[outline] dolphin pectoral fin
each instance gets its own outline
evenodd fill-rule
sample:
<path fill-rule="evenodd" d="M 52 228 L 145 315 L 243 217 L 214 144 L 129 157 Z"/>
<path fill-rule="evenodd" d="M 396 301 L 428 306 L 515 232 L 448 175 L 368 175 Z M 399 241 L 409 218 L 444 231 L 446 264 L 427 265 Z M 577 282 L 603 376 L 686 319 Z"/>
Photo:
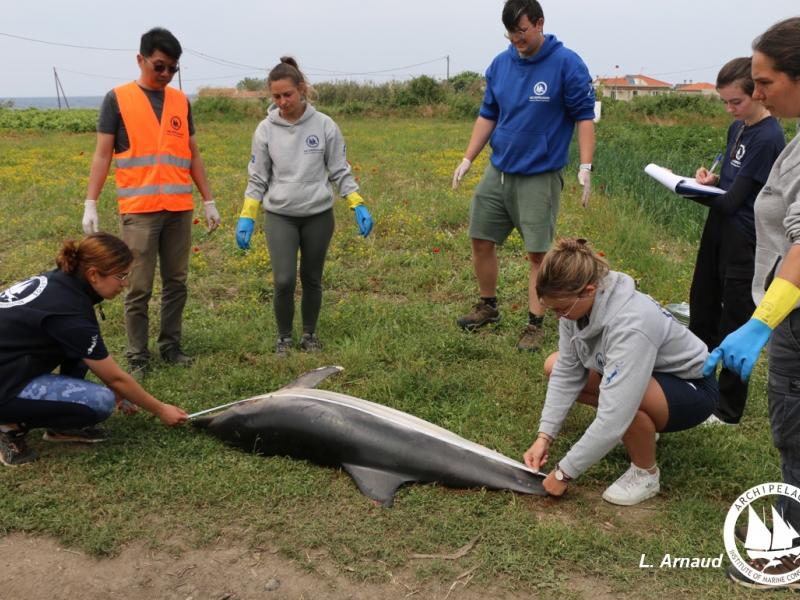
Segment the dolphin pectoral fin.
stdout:
<path fill-rule="evenodd" d="M 279 389 L 284 390 L 294 388 L 314 388 L 320 383 L 332 375 L 341 372 L 344 368 L 340 366 L 333 365 L 318 368 L 301 375 L 296 379 Z"/>
<path fill-rule="evenodd" d="M 393 506 L 394 495 L 398 488 L 405 483 L 414 479 L 394 473 L 359 465 L 343 464 L 342 466 L 352 478 L 361 492 L 368 497 L 379 502 L 385 506 L 389 507 Z"/>

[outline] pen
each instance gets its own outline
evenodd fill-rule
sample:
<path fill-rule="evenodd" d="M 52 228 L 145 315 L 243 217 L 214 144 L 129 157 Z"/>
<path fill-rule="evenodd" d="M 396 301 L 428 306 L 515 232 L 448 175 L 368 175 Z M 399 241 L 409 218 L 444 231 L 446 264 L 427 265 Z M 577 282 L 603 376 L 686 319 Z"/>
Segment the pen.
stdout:
<path fill-rule="evenodd" d="M 714 170 L 717 168 L 721 161 L 723 156 L 722 153 L 718 153 L 714 161 L 708 171 L 710 173 L 708 174 L 713 174 Z"/>

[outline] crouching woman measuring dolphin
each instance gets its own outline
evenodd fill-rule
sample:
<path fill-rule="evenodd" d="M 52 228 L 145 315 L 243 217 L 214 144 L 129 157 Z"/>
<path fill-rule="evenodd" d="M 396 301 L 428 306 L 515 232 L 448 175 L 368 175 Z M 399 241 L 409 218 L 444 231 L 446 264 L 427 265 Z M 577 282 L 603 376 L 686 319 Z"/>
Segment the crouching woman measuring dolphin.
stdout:
<path fill-rule="evenodd" d="M 103 441 L 103 432 L 94 425 L 109 417 L 117 404 L 126 412 L 135 412 L 135 404 L 154 414 L 167 425 L 176 425 L 186 421 L 187 414 L 179 408 L 160 402 L 148 393 L 110 357 L 102 338 L 93 305 L 116 296 L 127 286 L 133 254 L 122 240 L 106 233 L 94 233 L 79 242 L 65 241 L 56 259 L 57 269 L 18 283 L 0 293 L 0 462 L 8 466 L 15 466 L 33 461 L 38 457 L 26 444 L 26 434 L 32 428 L 46 428 L 44 439 L 57 442 L 69 441 L 92 442 Z M 88 370 L 92 371 L 106 386 L 83 380 Z M 51 373 L 58 367 L 59 375 Z"/>
<path fill-rule="evenodd" d="M 656 433 L 683 430 L 702 423 L 711 413 L 719 396 L 717 381 L 712 376 L 702 377 L 702 371 L 708 352 L 705 344 L 650 297 L 636 290 L 633 278 L 623 273 L 610 271 L 607 262 L 590 248 L 584 239 L 559 239 L 544 258 L 536 280 L 536 291 L 544 307 L 554 311 L 559 320 L 559 350 L 544 362 L 549 382 L 536 440 L 524 455 L 526 465 L 538 471 L 548 460 L 550 446 L 559 432 L 570 409 L 576 401 L 597 408 L 596 418 L 544 481 L 544 489 L 553 496 L 560 496 L 567 490 L 567 485 L 603 457 L 621 440 L 629 453 L 632 463 L 629 469 L 603 493 L 603 500 L 620 505 L 635 505 L 655 495 L 659 492 L 659 471 L 656 461 Z"/>

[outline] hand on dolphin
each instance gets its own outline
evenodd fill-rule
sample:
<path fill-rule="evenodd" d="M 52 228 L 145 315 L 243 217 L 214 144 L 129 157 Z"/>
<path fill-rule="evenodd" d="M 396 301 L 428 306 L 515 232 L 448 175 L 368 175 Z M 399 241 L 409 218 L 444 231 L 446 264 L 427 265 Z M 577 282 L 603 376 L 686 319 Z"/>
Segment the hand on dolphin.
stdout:
<path fill-rule="evenodd" d="M 525 464 L 531 469 L 535 471 L 540 471 L 541 467 L 546 463 L 549 457 L 549 448 L 552 440 L 541 432 L 529 449 L 524 453 L 523 458 Z"/>

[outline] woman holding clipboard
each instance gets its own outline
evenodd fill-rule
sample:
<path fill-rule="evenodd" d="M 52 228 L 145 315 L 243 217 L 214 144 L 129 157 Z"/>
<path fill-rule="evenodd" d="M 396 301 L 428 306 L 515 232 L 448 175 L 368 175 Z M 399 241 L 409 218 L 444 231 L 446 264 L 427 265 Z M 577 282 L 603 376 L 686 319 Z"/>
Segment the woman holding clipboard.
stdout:
<path fill-rule="evenodd" d="M 750 291 L 754 269 L 755 247 L 755 232 L 753 208 L 756 197 L 765 183 L 773 164 L 785 145 L 783 129 L 762 103 L 752 98 L 754 84 L 751 74 L 751 61 L 749 57 L 730 60 L 719 72 L 715 85 L 726 110 L 734 119 L 728 130 L 726 150 L 721 159 L 721 171 L 719 177 L 713 173 L 717 160 L 711 169 L 699 168 L 694 176 L 699 184 L 719 186 L 727 192 L 715 197 L 691 197 L 710 208 L 699 246 L 690 293 L 690 329 L 712 349 L 728 334 L 745 323 L 755 310 Z M 748 385 L 736 374 L 723 368 L 719 375 L 720 400 L 707 424 L 738 424 L 745 407 Z"/>

